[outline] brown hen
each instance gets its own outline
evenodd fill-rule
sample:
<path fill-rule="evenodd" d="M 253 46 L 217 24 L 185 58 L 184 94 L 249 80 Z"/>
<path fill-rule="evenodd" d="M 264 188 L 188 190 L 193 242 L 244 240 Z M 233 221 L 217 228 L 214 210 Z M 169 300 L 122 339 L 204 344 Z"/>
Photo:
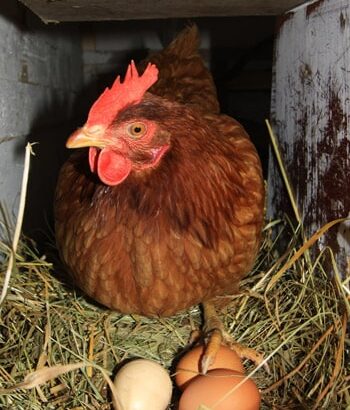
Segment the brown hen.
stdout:
<path fill-rule="evenodd" d="M 57 186 L 55 205 L 56 238 L 62 260 L 78 286 L 91 297 L 106 306 L 119 312 L 153 316 L 169 316 L 202 302 L 205 307 L 206 331 L 223 330 L 214 311 L 215 297 L 237 293 L 240 281 L 252 268 L 259 246 L 263 220 L 264 190 L 260 161 L 253 145 L 241 125 L 230 117 L 220 114 L 214 83 L 198 51 L 198 30 L 193 26 L 183 31 L 163 52 L 149 57 L 153 65 L 140 64 L 142 76 L 138 76 L 135 66 L 131 64 L 123 84 L 119 80 L 99 98 L 91 109 L 86 124 L 68 139 L 68 148 L 91 147 L 77 151 L 62 167 Z"/>

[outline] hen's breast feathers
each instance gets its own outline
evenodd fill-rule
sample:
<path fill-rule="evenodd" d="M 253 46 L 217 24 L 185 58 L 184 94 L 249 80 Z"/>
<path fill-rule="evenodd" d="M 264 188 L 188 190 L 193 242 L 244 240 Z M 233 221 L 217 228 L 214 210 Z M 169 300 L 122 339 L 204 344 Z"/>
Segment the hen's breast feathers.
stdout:
<path fill-rule="evenodd" d="M 193 106 L 202 111 L 217 113 L 219 112 L 219 105 L 216 90 L 213 79 L 209 71 L 206 67 L 202 57 L 199 52 L 199 34 L 197 26 L 193 25 L 182 31 L 173 41 L 169 46 L 162 51 L 150 56 L 147 60 L 140 64 L 141 72 L 149 61 L 153 62 L 159 69 L 159 78 L 156 84 L 151 87 L 150 92 L 173 101 Z"/>

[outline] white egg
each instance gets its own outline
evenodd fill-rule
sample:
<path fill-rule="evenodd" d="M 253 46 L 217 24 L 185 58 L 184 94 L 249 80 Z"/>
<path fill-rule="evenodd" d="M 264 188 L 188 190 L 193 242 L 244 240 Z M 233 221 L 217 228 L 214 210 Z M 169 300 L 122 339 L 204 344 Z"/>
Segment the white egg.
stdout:
<path fill-rule="evenodd" d="M 121 368 L 115 377 L 114 382 L 116 397 L 112 399 L 115 410 L 165 410 L 170 403 L 172 391 L 172 384 L 168 372 L 160 365 L 156 362 L 144 359 L 138 359 L 130 362 Z"/>

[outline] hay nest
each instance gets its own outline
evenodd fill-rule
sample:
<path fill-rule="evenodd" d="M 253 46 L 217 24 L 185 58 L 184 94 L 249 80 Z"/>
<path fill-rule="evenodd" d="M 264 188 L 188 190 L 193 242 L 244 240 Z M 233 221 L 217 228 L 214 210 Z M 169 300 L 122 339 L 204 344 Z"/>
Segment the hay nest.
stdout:
<path fill-rule="evenodd" d="M 17 225 L 13 230 L 6 216 L 0 224 L 0 229 L 14 239 L 0 242 L 0 287 L 1 291 L 0 299 L 0 408 L 12 410 L 61 409 L 79 410 L 86 409 L 111 410 L 110 378 L 127 358 L 141 357 L 158 361 L 173 374 L 176 361 L 188 343 L 191 332 L 201 326 L 201 313 L 198 306 L 168 319 L 152 319 L 115 313 L 95 304 L 61 279 L 55 266 L 37 252 L 34 242 L 19 237 L 23 213 L 31 147 L 27 145 L 25 164 Z M 320 409 L 338 410 L 350 408 L 350 342 L 346 334 L 348 318 L 350 314 L 350 273 L 339 274 L 332 249 L 326 248 L 314 258 L 309 249 L 329 228 L 343 220 L 331 221 L 306 242 L 300 222 L 295 229 L 287 219 L 269 223 L 264 230 L 264 238 L 255 267 L 242 283 L 241 294 L 233 296 L 231 302 L 221 316 L 228 332 L 239 342 L 263 352 L 270 371 L 245 363 L 246 371 L 256 382 L 262 393 L 262 409 Z M 289 185 L 282 162 L 276 150 L 287 189 Z M 174 399 L 169 409 L 176 409 L 178 393 L 174 387 Z M 289 193 L 296 217 L 300 221 L 295 201 Z M 329 274 L 329 267 L 333 271 L 332 280 Z"/>
<path fill-rule="evenodd" d="M 115 313 L 95 304 L 59 279 L 53 265 L 37 252 L 32 242 L 21 240 L 17 250 L 16 261 L 6 298 L 1 307 L 0 362 L 0 380 L 1 386 L 0 407 L 6 409 L 111 409 L 111 397 L 105 375 L 113 376 L 119 364 L 128 358 L 141 357 L 156 360 L 173 372 L 173 365 L 182 349 L 186 347 L 192 330 L 201 325 L 201 313 L 197 307 L 168 319 L 152 319 Z M 265 236 L 255 268 L 242 283 L 242 294 L 232 297 L 232 301 L 222 316 L 226 328 L 236 340 L 265 353 L 271 373 L 267 374 L 263 368 L 255 369 L 251 363 L 244 363 L 262 392 L 263 404 L 261 409 L 310 409 L 314 408 L 341 409 L 350 405 L 350 375 L 346 327 L 346 321 L 349 310 L 349 277 L 341 281 L 336 270 L 332 281 L 323 267 L 324 258 L 334 261 L 330 249 L 312 261 L 301 238 L 300 230 L 295 230 L 285 253 L 280 254 L 277 244 L 289 226 L 288 222 L 276 221 L 265 228 Z M 65 365 L 58 373 L 46 375 L 40 382 L 24 380 L 28 374 L 37 369 Z M 2 262 L 1 271 L 5 272 L 11 248 L 1 242 Z M 171 408 L 176 408 L 176 390 Z"/>

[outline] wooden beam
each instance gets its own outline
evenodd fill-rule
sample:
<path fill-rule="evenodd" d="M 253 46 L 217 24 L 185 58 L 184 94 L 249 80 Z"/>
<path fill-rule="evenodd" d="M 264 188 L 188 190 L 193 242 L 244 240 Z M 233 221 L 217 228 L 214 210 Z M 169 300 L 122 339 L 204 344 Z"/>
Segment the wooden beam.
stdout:
<path fill-rule="evenodd" d="M 350 47 L 349 40 L 350 4 L 348 0 L 319 0 L 297 10 L 282 22 L 278 36 L 276 46 L 272 108 L 272 117 L 285 165 L 295 192 L 297 203 L 303 220 L 306 236 L 310 236 L 328 222 L 335 219 L 350 216 L 350 139 L 349 135 L 350 121 L 349 87 L 350 81 Z M 350 269 L 350 223 L 346 222 L 334 227 L 318 241 L 317 245 L 321 250 L 326 246 L 333 250 L 339 264 L 340 273 Z M 271 163 L 269 175 L 269 213 L 274 216 L 288 209 L 288 199 L 284 195 L 278 169 Z"/>
<path fill-rule="evenodd" d="M 279 15 L 305 2 L 304 0 L 204 0 L 199 2 L 194 0 L 115 0 L 20 0 L 45 22 L 84 21 L 122 20 L 176 18 L 187 17 L 224 16 L 273 15 Z"/>

